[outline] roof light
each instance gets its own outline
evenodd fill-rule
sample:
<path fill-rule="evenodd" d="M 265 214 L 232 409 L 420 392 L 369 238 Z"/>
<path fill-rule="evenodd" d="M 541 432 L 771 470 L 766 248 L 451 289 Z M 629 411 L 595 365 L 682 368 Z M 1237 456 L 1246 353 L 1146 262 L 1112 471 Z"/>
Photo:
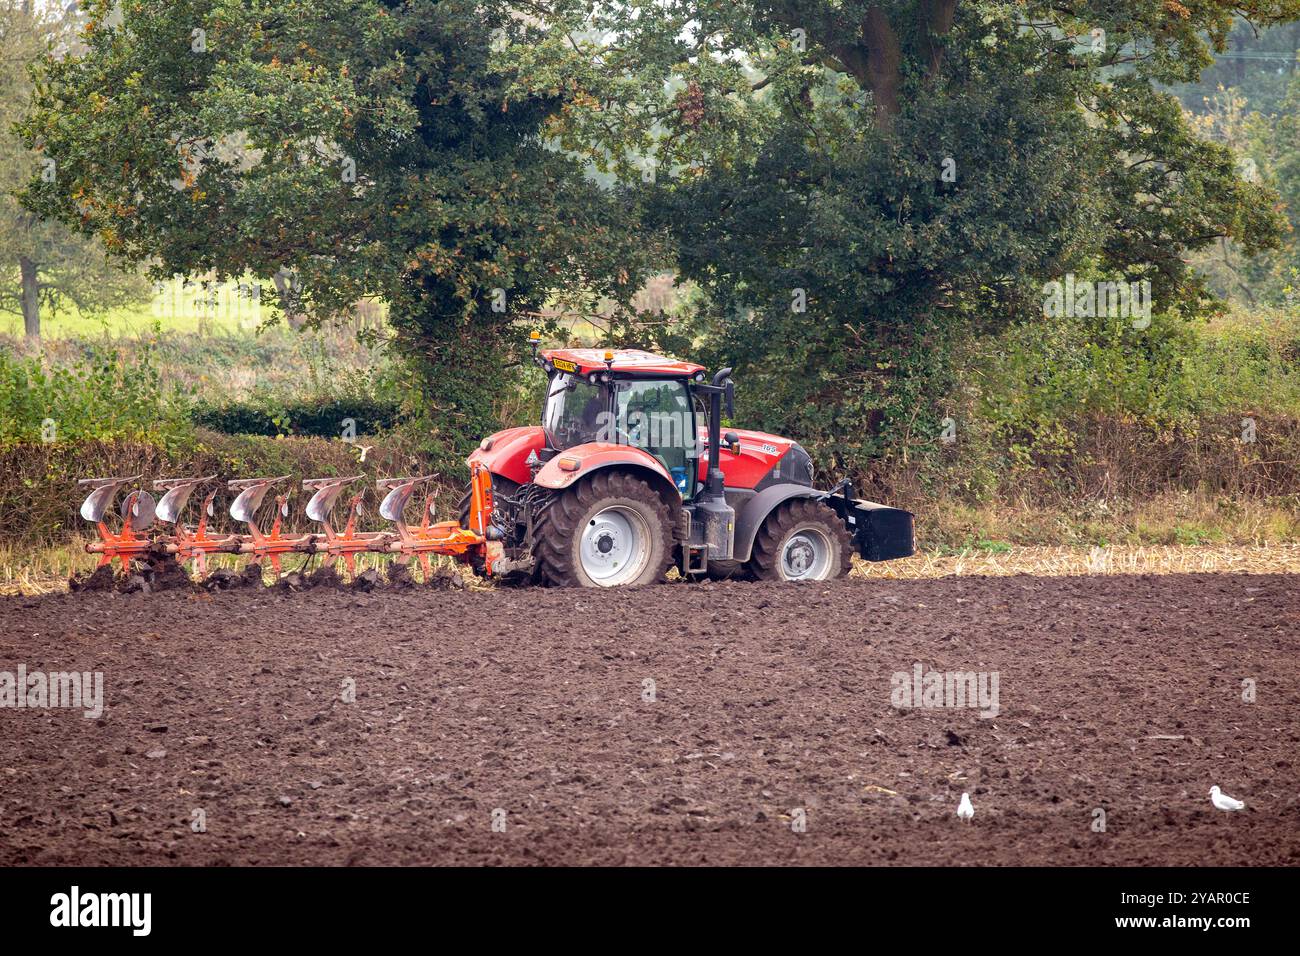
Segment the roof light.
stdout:
<path fill-rule="evenodd" d="M 532 342 L 536 342 L 540 340 L 540 331 L 535 329 L 530 331 L 529 337 Z"/>

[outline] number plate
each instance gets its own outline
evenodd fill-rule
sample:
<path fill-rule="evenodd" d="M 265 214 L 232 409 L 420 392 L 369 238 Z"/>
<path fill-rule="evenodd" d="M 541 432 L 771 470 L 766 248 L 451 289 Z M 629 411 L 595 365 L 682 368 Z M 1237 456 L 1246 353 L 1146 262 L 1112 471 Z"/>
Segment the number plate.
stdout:
<path fill-rule="evenodd" d="M 553 359 L 552 364 L 554 368 L 560 371 L 570 373 L 575 373 L 579 370 L 577 364 L 571 361 L 563 359 Z"/>

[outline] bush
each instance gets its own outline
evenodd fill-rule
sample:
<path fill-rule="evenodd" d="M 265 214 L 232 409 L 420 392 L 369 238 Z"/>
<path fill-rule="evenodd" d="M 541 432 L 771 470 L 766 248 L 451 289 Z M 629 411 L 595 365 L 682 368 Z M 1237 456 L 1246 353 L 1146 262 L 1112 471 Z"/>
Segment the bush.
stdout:
<path fill-rule="evenodd" d="M 88 440 L 146 439 L 165 446 L 185 439 L 191 431 L 183 395 L 162 387 L 151 346 L 142 345 L 130 361 L 113 348 L 89 347 L 86 356 L 69 363 L 46 368 L 38 358 L 22 359 L 0 351 L 0 446 L 24 442 L 74 442 Z"/>
<path fill-rule="evenodd" d="M 233 435 L 241 434 L 266 436 L 289 435 L 305 435 L 326 438 L 337 438 L 352 435 L 372 435 L 393 427 L 400 420 L 400 402 L 372 398 L 341 398 L 323 397 L 313 400 L 282 401 L 271 396 L 248 400 L 224 403 L 198 402 L 192 408 L 190 417 L 195 424 L 211 430 Z"/>

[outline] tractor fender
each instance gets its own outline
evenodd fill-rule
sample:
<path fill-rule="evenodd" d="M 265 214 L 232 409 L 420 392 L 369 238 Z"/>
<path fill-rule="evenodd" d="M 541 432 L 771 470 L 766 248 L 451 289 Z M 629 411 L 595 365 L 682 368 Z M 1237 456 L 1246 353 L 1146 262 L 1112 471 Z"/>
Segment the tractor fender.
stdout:
<path fill-rule="evenodd" d="M 540 469 L 534 481 L 539 486 L 554 490 L 566 489 L 580 479 L 585 478 L 601 470 L 615 467 L 638 474 L 675 510 L 681 507 L 682 499 L 670 474 L 659 460 L 644 450 L 626 445 L 606 443 L 588 443 L 567 449 L 557 454 Z"/>
<path fill-rule="evenodd" d="M 781 503 L 796 498 L 824 498 L 826 493 L 808 486 L 792 483 L 782 483 L 769 486 L 743 504 L 737 514 L 734 540 L 733 561 L 744 562 L 750 560 L 753 543 L 764 521 Z"/>

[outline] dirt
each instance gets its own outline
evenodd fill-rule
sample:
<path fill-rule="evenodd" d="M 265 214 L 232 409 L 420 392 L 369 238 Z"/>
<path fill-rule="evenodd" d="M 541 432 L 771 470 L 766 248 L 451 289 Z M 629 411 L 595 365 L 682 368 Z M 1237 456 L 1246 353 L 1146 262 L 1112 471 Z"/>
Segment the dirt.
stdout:
<path fill-rule="evenodd" d="M 909 581 L 851 580 L 831 585 L 678 584 L 617 593 L 424 587 L 115 591 L 0 599 L 0 671 L 102 671 L 106 709 L 97 721 L 72 710 L 0 709 L 0 865 L 29 864 L 1294 864 L 1300 861 L 1300 583 L 1290 575 L 1210 575 L 966 578 Z M 997 716 L 967 708 L 898 709 L 890 675 L 922 670 L 998 673 Z M 1242 813 L 1215 811 L 1207 795 L 1213 783 L 1249 805 Z M 976 817 L 967 825 L 953 815 L 962 792 L 970 792 Z"/>

